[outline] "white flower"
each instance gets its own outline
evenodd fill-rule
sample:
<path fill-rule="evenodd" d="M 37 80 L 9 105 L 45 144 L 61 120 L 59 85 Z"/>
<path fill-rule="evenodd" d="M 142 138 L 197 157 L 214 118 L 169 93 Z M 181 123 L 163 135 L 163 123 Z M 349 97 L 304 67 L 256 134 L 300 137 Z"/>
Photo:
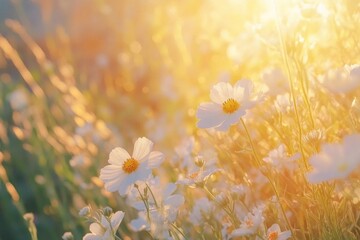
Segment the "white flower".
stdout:
<path fill-rule="evenodd" d="M 176 184 L 180 184 L 187 185 L 191 187 L 196 187 L 197 184 L 200 184 L 206 182 L 209 177 L 214 174 L 218 172 L 222 171 L 222 169 L 214 168 L 208 169 L 204 169 L 204 166 L 200 168 L 199 169 L 198 171 L 194 171 L 189 174 L 185 177 L 180 178 L 176 183 Z"/>
<path fill-rule="evenodd" d="M 280 228 L 278 224 L 274 224 L 267 230 L 267 234 L 266 239 L 269 240 L 286 240 L 291 237 L 291 231 L 288 230 L 288 231 L 281 232 Z"/>
<path fill-rule="evenodd" d="M 282 113 L 287 113 L 293 110 L 293 106 L 292 103 L 290 99 L 291 97 L 289 93 L 285 93 L 285 94 L 277 96 L 274 104 L 277 110 Z"/>
<path fill-rule="evenodd" d="M 210 217 L 212 214 L 214 210 L 214 206 L 207 198 L 203 197 L 204 198 L 197 199 L 194 206 L 192 211 L 189 217 L 189 220 L 195 225 L 200 226 L 198 225 L 203 225 Z"/>
<path fill-rule="evenodd" d="M 140 183 L 138 189 L 133 189 L 128 196 L 128 203 L 139 211 L 139 217 L 131 222 L 129 226 L 135 231 L 140 231 L 145 229 L 151 232 L 154 237 L 162 239 L 169 239 L 169 230 L 171 226 L 176 220 L 179 207 L 184 203 L 184 197 L 179 194 L 173 194 L 176 189 L 176 185 L 173 183 L 169 183 L 165 186 L 162 186 L 158 177 L 150 179 L 147 183 Z M 146 188 L 147 193 L 145 197 L 147 200 L 149 206 L 145 206 L 139 195 L 139 191 L 144 194 Z M 149 219 L 146 213 L 147 209 L 149 212 Z"/>
<path fill-rule="evenodd" d="M 318 183 L 334 179 L 346 178 L 350 173 L 360 165 L 360 134 L 353 134 L 345 137 L 343 143 L 335 144 L 326 144 L 322 145 L 322 151 L 318 154 L 312 156 L 309 161 L 313 168 L 312 172 L 308 173 L 307 178 L 309 182 L 314 183 Z"/>
<path fill-rule="evenodd" d="M 7 100 L 8 100 L 13 110 L 21 110 L 28 106 L 28 98 L 25 90 L 23 89 L 18 89 L 12 92 L 7 96 Z"/>
<path fill-rule="evenodd" d="M 325 73 L 325 74 L 320 80 L 325 87 L 331 91 L 335 93 L 347 93 L 356 89 L 360 87 L 360 65 L 347 65 L 343 67 L 335 69 L 331 69 Z"/>
<path fill-rule="evenodd" d="M 74 238 L 71 232 L 66 232 L 62 235 L 62 239 L 65 240 L 73 240 Z"/>
<path fill-rule="evenodd" d="M 234 237 L 243 236 L 255 234 L 262 224 L 263 224 L 264 218 L 262 214 L 262 208 L 255 208 L 252 213 L 250 212 L 243 220 L 240 225 L 240 228 L 235 229 L 231 234 L 231 237 Z"/>
<path fill-rule="evenodd" d="M 161 184 L 159 177 L 151 178 L 147 183 L 138 183 L 138 189 L 133 189 L 129 192 L 127 200 L 128 204 L 140 211 L 145 211 L 146 207 L 143 202 L 143 201 L 139 195 L 139 190 L 143 194 L 148 185 L 151 191 L 147 189 L 147 199 L 150 208 L 162 207 L 165 208 L 169 207 L 170 209 L 168 214 L 169 220 L 171 222 L 175 221 L 177 213 L 177 209 L 184 203 L 184 197 L 179 194 L 174 194 L 177 188 L 176 184 L 172 183 L 168 183 L 165 185 Z"/>
<path fill-rule="evenodd" d="M 224 82 L 220 82 L 213 86 L 210 95 L 212 102 L 204 103 L 200 104 L 199 108 L 197 112 L 197 117 L 199 118 L 198 127 L 201 128 L 214 128 L 220 131 L 224 131 L 228 130 L 230 126 L 236 123 L 240 118 L 246 114 L 246 110 L 250 108 L 254 105 L 254 101 L 252 99 L 253 86 L 251 80 L 240 80 L 233 86 L 229 83 Z"/>
<path fill-rule="evenodd" d="M 274 150 L 270 151 L 268 157 L 264 158 L 263 160 L 268 163 L 272 165 L 275 169 L 279 169 L 277 168 L 283 169 L 294 170 L 296 167 L 296 160 L 300 158 L 300 154 L 298 153 L 294 155 L 289 157 L 285 149 L 285 145 L 281 144 L 277 149 L 272 149 Z"/>
<path fill-rule="evenodd" d="M 275 96 L 279 94 L 283 94 L 289 91 L 289 84 L 287 79 L 280 68 L 271 68 L 264 70 L 264 71 L 262 75 L 263 80 L 267 86 L 268 90 L 268 94 Z"/>
<path fill-rule="evenodd" d="M 83 238 L 83 240 L 115 240 L 114 235 L 116 232 L 124 216 L 124 212 L 120 211 L 118 211 L 112 215 L 110 220 L 106 218 L 106 217 L 102 215 L 100 221 L 98 222 L 92 223 L 90 226 L 90 231 L 91 233 L 86 234 Z"/>
<path fill-rule="evenodd" d="M 153 143 L 148 139 L 144 137 L 137 139 L 135 143 L 133 153 L 131 157 L 128 152 L 122 148 L 119 147 L 112 150 L 109 157 L 108 161 L 110 164 L 101 169 L 100 174 L 100 178 L 105 184 L 106 189 L 111 192 L 118 191 L 121 196 L 124 196 L 128 191 L 131 185 L 138 181 L 142 181 L 147 179 L 151 173 L 151 169 L 156 167 L 161 164 L 163 158 L 163 154 L 156 151 L 152 151 Z"/>

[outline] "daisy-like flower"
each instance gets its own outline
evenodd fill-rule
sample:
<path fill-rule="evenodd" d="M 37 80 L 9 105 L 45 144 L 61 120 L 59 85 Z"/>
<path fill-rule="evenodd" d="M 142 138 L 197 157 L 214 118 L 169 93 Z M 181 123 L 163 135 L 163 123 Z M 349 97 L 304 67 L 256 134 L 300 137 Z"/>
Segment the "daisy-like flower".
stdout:
<path fill-rule="evenodd" d="M 322 145 L 322 151 L 318 154 L 311 157 L 309 161 L 313 168 L 312 172 L 308 173 L 307 178 L 309 182 L 314 183 L 318 183 L 334 179 L 338 179 L 345 178 L 355 169 L 360 165 L 360 134 L 353 134 L 345 137 L 343 143 L 335 144 L 326 144 Z"/>
<path fill-rule="evenodd" d="M 288 229 L 288 231 L 281 232 L 280 226 L 278 224 L 274 224 L 267 230 L 267 234 L 265 239 L 270 240 L 286 240 L 291 237 L 291 233 Z"/>
<path fill-rule="evenodd" d="M 196 200 L 193 208 L 192 211 L 189 216 L 189 219 L 191 223 L 197 226 L 204 224 L 204 222 L 207 222 L 212 216 L 215 209 L 215 207 L 207 198 L 203 197 L 201 198 Z"/>
<path fill-rule="evenodd" d="M 262 208 L 255 208 L 252 213 L 250 212 L 243 220 L 240 225 L 240 228 L 236 229 L 231 233 L 231 237 L 236 237 L 250 235 L 255 234 L 261 226 L 263 224 L 264 220 Z"/>
<path fill-rule="evenodd" d="M 118 211 L 112 215 L 110 219 L 107 219 L 103 214 L 99 222 L 95 222 L 90 225 L 90 231 L 91 233 L 86 234 L 83 238 L 83 240 L 115 240 L 114 235 L 123 219 L 124 215 L 124 212 L 120 211 Z"/>
<path fill-rule="evenodd" d="M 23 89 L 18 89 L 14 91 L 7 96 L 7 100 L 8 100 L 12 108 L 12 109 L 17 110 L 17 111 L 22 110 L 29 104 L 28 97 L 25 90 Z"/>
<path fill-rule="evenodd" d="M 228 130 L 230 126 L 236 123 L 240 118 L 246 114 L 246 110 L 252 107 L 255 102 L 252 98 L 253 92 L 253 83 L 249 80 L 239 80 L 233 87 L 230 83 L 224 82 L 220 82 L 213 86 L 210 95 L 212 102 L 201 103 L 197 112 L 197 116 L 199 120 L 197 124 L 199 128 L 214 128 L 220 131 L 224 131 Z"/>
<path fill-rule="evenodd" d="M 263 71 L 262 77 L 265 84 L 267 85 L 268 91 L 267 93 L 272 96 L 274 96 L 288 92 L 289 88 L 289 84 L 287 79 L 280 68 L 269 68 Z"/>
<path fill-rule="evenodd" d="M 222 171 L 222 169 L 214 168 L 208 169 L 204 169 L 204 165 L 203 167 L 200 167 L 198 171 L 194 171 L 190 173 L 186 176 L 185 177 L 181 177 L 176 183 L 177 184 L 187 185 L 190 187 L 194 187 L 207 181 L 208 178 L 214 174 Z"/>
<path fill-rule="evenodd" d="M 100 170 L 100 179 L 105 183 L 105 187 L 108 191 L 113 192 L 118 191 L 121 196 L 125 195 L 133 184 L 138 181 L 145 181 L 150 175 L 152 169 L 160 165 L 163 159 L 163 154 L 156 151 L 152 151 L 153 143 L 148 139 L 144 137 L 136 139 L 132 156 L 131 157 L 125 149 L 118 147 L 111 151 L 108 162 L 111 163 Z"/>
<path fill-rule="evenodd" d="M 276 149 L 274 149 L 270 151 L 268 157 L 264 158 L 263 160 L 268 163 L 272 165 L 275 169 L 279 169 L 277 168 L 283 169 L 294 170 L 296 167 L 296 160 L 300 158 L 300 154 L 298 153 L 292 156 L 288 156 L 284 144 L 282 144 Z"/>
<path fill-rule="evenodd" d="M 331 69 L 325 73 L 325 74 L 320 80 L 325 87 L 329 90 L 335 93 L 347 93 L 359 88 L 360 86 L 360 65 L 345 65 L 344 67 L 335 69 Z"/>

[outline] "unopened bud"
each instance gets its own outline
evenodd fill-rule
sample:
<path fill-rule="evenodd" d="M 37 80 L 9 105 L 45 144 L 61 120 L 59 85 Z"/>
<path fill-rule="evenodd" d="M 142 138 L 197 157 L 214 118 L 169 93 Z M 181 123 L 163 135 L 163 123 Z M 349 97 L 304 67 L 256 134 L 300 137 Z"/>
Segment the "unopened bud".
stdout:
<path fill-rule="evenodd" d="M 88 216 L 89 215 L 91 210 L 89 206 L 85 206 L 87 207 L 83 207 L 79 212 L 79 216 L 84 217 Z"/>
<path fill-rule="evenodd" d="M 103 212 L 104 216 L 108 217 L 111 216 L 111 215 L 113 212 L 112 208 L 111 208 L 107 206 L 108 207 L 104 207 L 103 210 Z"/>
<path fill-rule="evenodd" d="M 199 168 L 203 167 L 205 162 L 202 156 L 198 156 L 195 158 L 195 162 L 196 166 L 201 167 Z"/>
<path fill-rule="evenodd" d="M 23 215 L 23 217 L 26 221 L 27 222 L 33 222 L 34 221 L 34 217 L 33 213 L 27 213 Z"/>
<path fill-rule="evenodd" d="M 63 240 L 73 240 L 74 238 L 71 232 L 65 232 L 62 237 Z"/>

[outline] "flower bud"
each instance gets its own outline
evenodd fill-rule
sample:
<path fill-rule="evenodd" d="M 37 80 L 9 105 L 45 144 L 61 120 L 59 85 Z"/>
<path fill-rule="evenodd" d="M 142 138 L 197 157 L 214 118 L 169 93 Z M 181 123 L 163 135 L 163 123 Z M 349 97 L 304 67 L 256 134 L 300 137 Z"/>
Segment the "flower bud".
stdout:
<path fill-rule="evenodd" d="M 103 212 L 104 216 L 108 217 L 111 216 L 111 215 L 113 212 L 112 208 L 111 208 L 107 206 L 108 207 L 104 207 L 103 210 Z"/>
<path fill-rule="evenodd" d="M 79 212 L 79 216 L 84 217 L 88 216 L 89 215 L 91 210 L 89 206 L 85 206 L 87 207 L 83 207 Z"/>
<path fill-rule="evenodd" d="M 65 232 L 62 237 L 63 240 L 73 240 L 74 238 L 71 232 Z"/>

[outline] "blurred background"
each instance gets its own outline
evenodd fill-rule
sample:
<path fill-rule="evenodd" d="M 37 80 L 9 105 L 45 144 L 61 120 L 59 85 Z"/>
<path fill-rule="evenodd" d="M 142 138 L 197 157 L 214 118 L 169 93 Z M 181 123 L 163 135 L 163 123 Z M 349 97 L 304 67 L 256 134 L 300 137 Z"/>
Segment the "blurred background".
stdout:
<path fill-rule="evenodd" d="M 0 239 L 31 239 L 22 215 L 28 212 L 34 213 L 39 239 L 59 239 L 65 231 L 71 231 L 78 240 L 88 231 L 88 225 L 78 217 L 78 211 L 88 204 L 95 206 L 112 206 L 120 210 L 124 204 L 123 199 L 105 192 L 98 177 L 100 168 L 106 164 L 110 150 L 117 145 L 130 150 L 136 137 L 145 136 L 154 141 L 156 146 L 170 158 L 174 155 L 173 148 L 185 138 L 197 135 L 195 114 L 199 103 L 210 100 L 208 96 L 211 85 L 219 81 L 235 81 L 242 78 L 248 78 L 263 85 L 262 73 L 269 66 L 282 66 L 282 60 L 273 12 L 273 1 L 259 0 L 228 0 L 224 1 L 210 0 L 144 0 L 140 1 L 126 0 L 0 0 Z M 328 67 L 358 62 L 359 58 L 358 51 L 354 51 L 353 42 L 359 40 L 357 25 L 359 5 L 350 0 L 332 1 L 293 1 L 278 1 L 278 15 L 291 56 L 298 56 L 299 62 L 316 73 Z M 337 39 L 330 35 L 338 31 Z M 124 226 L 124 233 L 129 230 Z"/>

